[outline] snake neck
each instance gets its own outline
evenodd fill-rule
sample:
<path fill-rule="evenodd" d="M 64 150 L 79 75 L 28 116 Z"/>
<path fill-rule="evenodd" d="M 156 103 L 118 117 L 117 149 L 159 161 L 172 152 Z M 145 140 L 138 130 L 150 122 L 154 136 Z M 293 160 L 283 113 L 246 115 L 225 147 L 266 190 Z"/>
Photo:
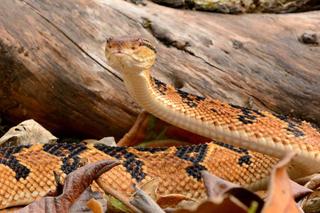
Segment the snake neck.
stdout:
<path fill-rule="evenodd" d="M 320 162 L 320 157 L 308 151 L 306 147 L 312 144 L 314 150 L 318 152 L 319 148 L 313 135 L 320 136 L 315 130 L 309 129 L 315 133 L 308 135 L 299 134 L 299 125 L 291 122 L 279 116 L 272 115 L 271 113 L 253 110 L 220 102 L 209 98 L 204 98 L 183 92 L 152 78 L 149 70 L 145 70 L 137 74 L 124 74 L 124 81 L 129 92 L 138 104 L 147 111 L 157 117 L 173 125 L 202 136 L 233 145 L 246 148 L 279 158 L 284 157 L 290 150 L 299 154 L 294 158 L 299 164 L 299 174 L 293 176 L 299 176 L 302 174 L 309 174 L 315 171 L 320 171 L 320 166 L 312 166 L 311 164 Z M 281 134 L 290 135 L 292 143 L 288 144 L 287 139 L 277 141 L 273 139 L 280 130 Z M 265 132 L 255 132 L 263 135 L 259 137 L 254 135 L 254 130 L 264 128 Z M 280 125 L 279 126 L 269 126 L 269 120 Z M 252 132 L 247 132 L 246 127 L 250 127 Z M 284 126 L 288 125 L 287 129 L 280 126 Z M 220 123 L 222 119 L 224 123 Z"/>
<path fill-rule="evenodd" d="M 140 106 L 150 112 L 149 110 L 153 108 L 151 108 L 156 103 L 152 103 L 156 100 L 154 100 L 153 91 L 154 93 L 153 85 L 153 80 L 151 77 L 150 72 L 149 70 L 145 70 L 137 74 L 139 75 L 135 74 L 126 73 L 123 77 L 124 82 L 127 89 L 129 93 Z"/>
<path fill-rule="evenodd" d="M 174 89 L 172 86 L 165 84 L 151 77 L 149 69 L 136 74 L 124 74 L 124 82 L 130 94 L 141 107 L 150 113 L 163 120 L 173 125 L 203 136 L 235 145 L 247 148 L 277 157 L 283 157 L 284 153 L 279 152 L 274 152 L 274 150 L 270 150 L 270 148 L 262 150 L 256 143 L 249 143 L 247 142 L 243 144 L 239 137 L 230 134 L 226 134 L 226 131 L 218 126 L 207 124 L 195 116 L 191 116 L 187 113 L 193 111 L 184 112 L 178 104 L 168 100 L 168 96 L 181 93 L 182 91 Z M 191 94 L 185 93 L 187 97 Z M 249 147 L 248 144 L 252 144 Z"/>

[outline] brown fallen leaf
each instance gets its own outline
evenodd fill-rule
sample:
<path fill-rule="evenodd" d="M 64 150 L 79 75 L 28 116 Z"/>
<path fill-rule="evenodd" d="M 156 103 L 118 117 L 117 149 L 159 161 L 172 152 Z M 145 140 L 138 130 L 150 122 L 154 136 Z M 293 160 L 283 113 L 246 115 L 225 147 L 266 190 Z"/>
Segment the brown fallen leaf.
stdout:
<path fill-rule="evenodd" d="M 315 191 L 309 195 L 302 199 L 301 203 L 300 201 L 299 203 L 301 207 L 304 211 L 306 213 L 318 213 L 320 210 L 320 191 L 318 190 L 319 191 Z"/>
<path fill-rule="evenodd" d="M 211 213 L 216 212 L 231 213 L 235 212 L 240 213 L 247 213 L 248 209 L 240 203 L 238 203 L 235 199 L 234 201 L 231 197 L 227 197 L 225 198 L 215 199 L 215 201 L 211 200 L 204 200 L 206 201 L 200 203 L 197 207 L 193 208 L 185 209 L 172 210 L 169 212 L 178 213 Z"/>
<path fill-rule="evenodd" d="M 309 176 L 301 180 L 301 182 L 304 182 L 306 187 L 310 189 L 313 189 L 314 191 L 308 195 L 302 198 L 303 199 L 298 202 L 299 206 L 307 213 L 315 213 L 320 211 L 320 174 L 316 174 Z"/>
<path fill-rule="evenodd" d="M 104 194 L 100 192 L 94 191 L 91 190 L 91 186 L 89 187 L 88 187 L 72 205 L 69 209 L 69 213 L 82 213 L 94 211 L 92 212 L 97 213 L 101 213 L 106 212 L 107 208 L 107 202 L 104 198 Z"/>
<path fill-rule="evenodd" d="M 17 212 L 22 213 L 29 213 L 33 212 L 44 213 L 68 213 L 70 208 L 79 196 L 88 188 L 90 184 L 102 174 L 115 166 L 121 163 L 117 161 L 105 160 L 101 161 L 86 165 L 78 169 L 71 173 L 66 177 L 65 182 L 63 189 L 63 193 L 56 197 L 45 197 L 40 199 L 17 211 Z"/>
<path fill-rule="evenodd" d="M 164 212 L 156 202 L 142 190 L 140 189 L 136 186 L 134 186 L 135 190 L 135 192 L 133 198 L 130 202 L 135 207 L 142 212 L 147 213 L 164 213 Z"/>
<path fill-rule="evenodd" d="M 102 202 L 100 202 L 94 198 L 91 198 L 88 202 L 87 200 L 87 205 L 91 210 L 94 213 L 101 213 L 106 212 L 106 208 L 103 207 L 101 203 Z M 78 212 L 80 211 L 76 211 L 74 212 Z"/>
<path fill-rule="evenodd" d="M 264 204 L 264 202 L 259 196 L 237 184 L 232 183 L 228 181 L 222 179 L 214 175 L 213 175 L 206 171 L 202 171 L 202 175 L 206 189 L 207 193 L 209 199 L 213 200 L 219 200 L 222 198 L 231 197 L 233 201 L 236 200 L 240 202 L 242 207 L 242 205 L 246 206 L 246 208 L 250 209 L 253 205 L 255 206 L 255 210 L 256 212 L 260 212 Z"/>
<path fill-rule="evenodd" d="M 139 188 L 142 190 L 149 196 L 154 200 L 157 200 L 159 195 L 157 194 L 157 190 L 160 182 L 160 178 L 155 178 L 143 184 L 139 184 L 135 186 Z"/>
<path fill-rule="evenodd" d="M 224 193 L 229 190 L 236 187 L 240 187 L 241 186 L 222 179 L 216 176 L 211 174 L 207 171 L 202 171 L 201 173 L 203 178 L 204 184 L 206 189 L 207 195 L 209 199 L 214 199 L 217 197 L 223 196 Z"/>
<path fill-rule="evenodd" d="M 236 184 L 226 181 L 205 171 L 202 171 L 202 175 L 205 186 L 207 191 L 208 199 L 202 202 L 192 206 L 188 208 L 176 209 L 166 209 L 166 212 L 183 213 L 191 213 L 232 212 L 248 212 L 250 209 L 250 212 L 258 212 L 261 210 L 264 203 L 260 197 Z"/>
<path fill-rule="evenodd" d="M 189 207 L 193 206 L 197 204 L 197 201 L 189 198 L 189 197 L 186 196 L 181 194 L 167 194 L 169 195 L 165 195 L 159 196 L 157 200 L 156 199 L 157 204 L 163 208 L 169 208 L 173 206 L 175 206 L 181 208 Z"/>
<path fill-rule="evenodd" d="M 273 213 L 277 212 L 282 213 L 296 213 L 300 212 L 299 208 L 294 200 L 293 193 L 290 180 L 286 170 L 289 163 L 293 157 L 294 157 L 295 153 L 289 153 L 275 166 L 272 172 L 271 176 L 271 180 L 269 186 L 269 194 L 265 204 L 262 210 L 262 213 Z"/>
<path fill-rule="evenodd" d="M 38 143 L 44 144 L 54 142 L 58 139 L 47 130 L 34 120 L 30 119 L 22 122 L 16 126 L 9 129 L 8 132 L 3 135 L 0 139 L 0 145 L 3 146 L 7 146 L 28 145 Z"/>
<path fill-rule="evenodd" d="M 317 189 L 320 187 L 320 174 L 315 174 L 311 176 L 306 177 L 309 179 L 306 182 L 305 180 L 305 185 L 307 188 L 316 190 Z"/>
<path fill-rule="evenodd" d="M 97 143 L 101 144 L 101 143 L 106 145 L 109 146 L 117 146 L 116 142 L 115 141 L 114 137 L 105 137 L 99 140 L 93 139 L 86 139 L 81 141 L 81 142 L 88 143 L 97 144 Z"/>
<path fill-rule="evenodd" d="M 299 184 L 294 181 L 290 180 L 291 187 L 292 191 L 292 194 L 294 198 L 296 201 L 304 197 L 313 192 L 314 191 L 310 189 L 305 186 L 303 186 Z"/>

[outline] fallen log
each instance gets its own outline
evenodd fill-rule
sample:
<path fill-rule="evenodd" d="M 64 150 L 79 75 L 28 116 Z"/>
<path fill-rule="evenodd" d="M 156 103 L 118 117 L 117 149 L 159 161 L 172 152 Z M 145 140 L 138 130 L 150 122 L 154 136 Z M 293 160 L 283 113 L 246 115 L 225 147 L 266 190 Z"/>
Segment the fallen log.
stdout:
<path fill-rule="evenodd" d="M 110 135 L 120 138 L 130 127 L 141 110 L 126 92 L 119 73 L 109 67 L 104 60 L 104 43 L 106 37 L 124 35 L 142 35 L 157 44 L 158 58 L 154 71 L 154 75 L 164 81 L 191 92 L 208 96 L 241 105 L 270 110 L 320 123 L 320 59 L 320 50 L 318 41 L 320 20 L 320 14 L 315 12 L 282 15 L 260 14 L 242 15 L 236 16 L 172 9 L 149 2 L 144 6 L 133 4 L 125 1 L 99 0 L 84 1 L 78 0 L 53 1 L 47 0 L 2 0 L 0 8 L 0 114 L 6 119 L 15 123 L 31 118 L 37 121 L 55 134 L 68 133 L 98 138 Z"/>
<path fill-rule="evenodd" d="M 190 9 L 210 11 L 224 13 L 257 13 L 261 12 L 274 13 L 282 13 L 297 12 L 314 10 L 319 9 L 320 4 L 315 0 L 259 0 L 253 1 L 231 0 L 151 0 L 154 2 L 172 7 L 182 7 Z M 135 1 L 137 0 L 130 0 Z"/>

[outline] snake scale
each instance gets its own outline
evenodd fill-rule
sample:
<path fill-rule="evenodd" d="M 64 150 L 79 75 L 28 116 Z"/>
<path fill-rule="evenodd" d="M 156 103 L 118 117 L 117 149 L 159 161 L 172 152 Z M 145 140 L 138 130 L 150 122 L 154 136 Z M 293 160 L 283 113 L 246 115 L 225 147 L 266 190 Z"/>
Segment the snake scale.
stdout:
<path fill-rule="evenodd" d="M 156 191 L 159 196 L 175 195 L 180 194 L 189 199 L 199 200 L 205 197 L 204 186 L 201 179 L 201 171 L 206 170 L 218 176 L 227 180 L 256 188 L 264 184 L 273 165 L 288 152 L 295 152 L 296 156 L 289 168 L 290 175 L 294 178 L 302 177 L 320 171 L 320 131 L 309 123 L 264 111 L 254 110 L 186 93 L 151 77 L 150 72 L 152 66 L 155 62 L 156 50 L 149 41 L 141 38 L 111 38 L 107 40 L 105 53 L 109 64 L 123 75 L 124 82 L 130 94 L 144 109 L 167 122 L 187 130 L 218 141 L 224 141 L 191 146 L 159 148 L 112 147 L 101 144 L 72 143 L 38 144 L 27 146 L 18 146 L 0 149 L 0 209 L 14 206 L 27 204 L 42 196 L 54 193 L 58 187 L 54 175 L 59 174 L 62 178 L 79 167 L 85 162 L 93 162 L 105 159 L 120 159 L 122 163 L 101 176 L 99 182 L 112 189 L 128 197 L 133 193 L 132 184 L 137 184 L 141 186 L 155 179 L 160 180 Z"/>

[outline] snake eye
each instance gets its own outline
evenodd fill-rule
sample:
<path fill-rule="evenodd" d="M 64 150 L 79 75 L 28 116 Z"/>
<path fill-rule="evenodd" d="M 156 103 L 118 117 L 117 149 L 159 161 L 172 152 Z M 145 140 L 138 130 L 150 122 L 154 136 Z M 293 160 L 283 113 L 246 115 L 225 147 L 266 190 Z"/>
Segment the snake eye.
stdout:
<path fill-rule="evenodd" d="M 156 53 L 157 52 L 154 46 L 150 43 L 144 43 L 143 45 L 147 47 Z"/>
<path fill-rule="evenodd" d="M 156 52 L 156 50 L 154 46 L 147 40 L 142 38 L 140 38 L 138 39 L 139 43 L 139 46 L 144 46 L 150 49 L 155 52 Z"/>

